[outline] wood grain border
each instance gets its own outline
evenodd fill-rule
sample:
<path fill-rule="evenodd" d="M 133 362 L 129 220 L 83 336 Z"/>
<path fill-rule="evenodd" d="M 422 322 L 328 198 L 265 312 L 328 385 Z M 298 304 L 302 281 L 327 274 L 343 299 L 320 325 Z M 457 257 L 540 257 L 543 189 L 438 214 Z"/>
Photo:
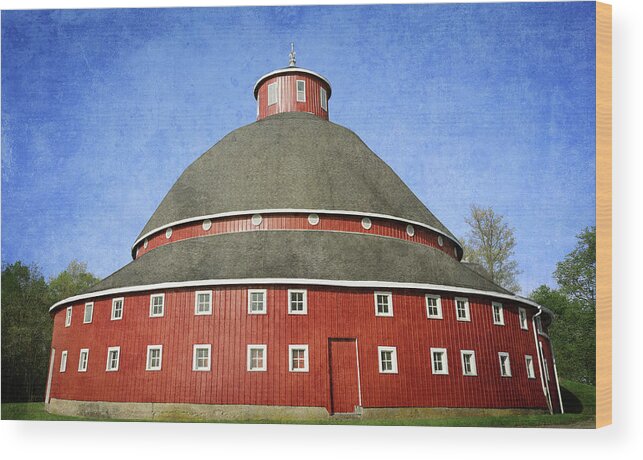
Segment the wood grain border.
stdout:
<path fill-rule="evenodd" d="M 596 239 L 597 288 L 596 329 L 596 428 L 611 424 L 612 420 L 612 194 L 612 21 L 612 5 L 596 2 L 596 9 L 596 222 L 597 230 Z"/>

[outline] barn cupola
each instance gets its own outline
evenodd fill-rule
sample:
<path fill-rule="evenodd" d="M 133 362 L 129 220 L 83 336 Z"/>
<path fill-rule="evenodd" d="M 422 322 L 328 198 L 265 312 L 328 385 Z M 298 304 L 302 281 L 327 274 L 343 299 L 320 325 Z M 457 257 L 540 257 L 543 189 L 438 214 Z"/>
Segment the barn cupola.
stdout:
<path fill-rule="evenodd" d="M 257 101 L 257 121 L 272 115 L 287 112 L 304 112 L 313 114 L 328 121 L 329 101 L 331 94 L 331 87 L 329 81 L 318 73 L 296 66 L 296 55 L 293 42 L 291 48 L 288 67 L 276 70 L 262 76 L 254 86 L 254 96 Z"/>

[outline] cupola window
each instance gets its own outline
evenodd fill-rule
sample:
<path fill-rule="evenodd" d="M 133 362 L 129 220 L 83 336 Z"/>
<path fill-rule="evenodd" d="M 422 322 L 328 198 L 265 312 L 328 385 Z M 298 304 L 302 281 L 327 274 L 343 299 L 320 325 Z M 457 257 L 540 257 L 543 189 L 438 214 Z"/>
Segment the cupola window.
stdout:
<path fill-rule="evenodd" d="M 320 103 L 321 107 L 323 110 L 328 111 L 328 107 L 327 94 L 326 90 L 324 88 L 320 88 Z"/>
<path fill-rule="evenodd" d="M 272 105 L 277 103 L 278 87 L 278 83 L 276 82 L 268 85 L 268 106 Z"/>
<path fill-rule="evenodd" d="M 296 85 L 297 83 L 297 94 L 296 98 L 297 102 L 305 102 L 306 100 L 306 82 L 303 80 L 297 80 Z"/>

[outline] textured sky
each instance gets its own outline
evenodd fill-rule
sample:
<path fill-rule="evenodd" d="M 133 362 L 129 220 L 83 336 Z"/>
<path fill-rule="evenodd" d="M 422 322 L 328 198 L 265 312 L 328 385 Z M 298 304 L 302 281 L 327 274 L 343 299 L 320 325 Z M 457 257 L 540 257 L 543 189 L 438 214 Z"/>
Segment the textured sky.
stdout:
<path fill-rule="evenodd" d="M 595 128 L 594 3 L 493 4 L 160 9 L 2 11 L 2 262 L 37 263 L 48 277 L 64 269 L 73 258 L 87 262 L 89 270 L 103 278 L 129 261 L 131 244 L 175 180 L 189 164 L 231 130 L 254 121 L 256 112 L 252 88 L 258 76 L 288 64 L 289 42 L 296 43 L 298 65 L 319 72 L 330 80 L 334 90 L 329 104 L 331 120 L 356 132 L 390 166 L 453 233 L 460 237 L 468 231 L 464 220 L 472 203 L 496 209 L 515 230 L 523 294 L 543 283 L 554 285 L 551 275 L 557 262 L 575 246 L 575 235 L 595 222 Z"/>

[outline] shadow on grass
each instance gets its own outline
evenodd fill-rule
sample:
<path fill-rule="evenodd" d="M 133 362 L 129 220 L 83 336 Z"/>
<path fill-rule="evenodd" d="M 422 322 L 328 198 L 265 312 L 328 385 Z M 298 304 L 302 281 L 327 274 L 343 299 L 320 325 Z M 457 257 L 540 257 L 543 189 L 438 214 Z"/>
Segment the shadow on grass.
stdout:
<path fill-rule="evenodd" d="M 563 405 L 566 413 L 575 414 L 581 414 L 584 410 L 584 406 L 581 400 L 572 392 L 563 386 L 561 386 L 561 396 L 563 401 Z"/>

